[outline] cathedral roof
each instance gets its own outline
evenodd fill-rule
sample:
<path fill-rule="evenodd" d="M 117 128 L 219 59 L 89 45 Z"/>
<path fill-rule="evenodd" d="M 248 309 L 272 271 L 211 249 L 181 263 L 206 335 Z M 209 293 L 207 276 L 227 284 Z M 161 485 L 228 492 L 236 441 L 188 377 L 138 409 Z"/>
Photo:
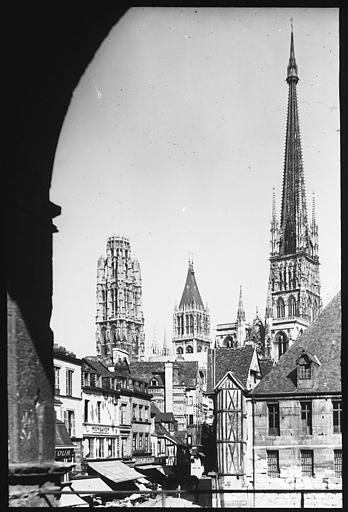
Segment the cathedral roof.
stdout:
<path fill-rule="evenodd" d="M 245 347 L 235 349 L 229 348 L 215 348 L 215 381 L 213 384 L 213 388 L 222 379 L 227 372 L 232 372 L 241 381 L 244 386 L 246 386 L 252 359 L 254 352 L 254 347 L 250 345 L 243 346 Z"/>
<path fill-rule="evenodd" d="M 195 276 L 192 262 L 189 262 L 189 264 L 185 286 L 182 295 L 179 306 L 179 310 L 185 306 L 189 306 L 190 308 L 194 304 L 200 308 L 204 309 L 203 301 L 202 300 L 198 288 Z"/>
<path fill-rule="evenodd" d="M 277 363 L 254 389 L 251 393 L 255 395 L 271 394 L 275 396 L 279 393 L 303 393 L 303 390 L 297 388 L 296 371 L 299 355 L 304 351 L 320 362 L 313 376 L 313 386 L 309 391 L 314 392 L 341 392 L 341 296 L 340 291 L 324 309 L 318 317 L 281 357 Z"/>

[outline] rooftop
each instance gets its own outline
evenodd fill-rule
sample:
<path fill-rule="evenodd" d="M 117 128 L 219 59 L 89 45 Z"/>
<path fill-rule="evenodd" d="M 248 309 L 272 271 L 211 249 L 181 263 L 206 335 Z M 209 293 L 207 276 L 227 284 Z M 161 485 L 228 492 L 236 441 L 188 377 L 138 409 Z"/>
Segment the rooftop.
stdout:
<path fill-rule="evenodd" d="M 303 390 L 297 390 L 296 379 L 293 378 L 294 371 L 297 367 L 297 360 L 303 350 L 314 356 L 320 361 L 320 365 L 316 369 L 313 379 L 313 387 L 309 390 L 312 392 L 341 392 L 341 293 L 339 292 L 324 309 L 318 317 L 307 329 L 281 357 L 277 363 L 253 390 L 251 394 L 256 395 L 286 393 L 303 393 Z"/>
<path fill-rule="evenodd" d="M 215 348 L 215 378 L 214 387 L 222 379 L 227 372 L 231 372 L 241 381 L 244 386 L 246 386 L 249 374 L 250 366 L 255 348 L 251 345 L 247 345 L 243 347 L 235 349 L 229 348 Z"/>

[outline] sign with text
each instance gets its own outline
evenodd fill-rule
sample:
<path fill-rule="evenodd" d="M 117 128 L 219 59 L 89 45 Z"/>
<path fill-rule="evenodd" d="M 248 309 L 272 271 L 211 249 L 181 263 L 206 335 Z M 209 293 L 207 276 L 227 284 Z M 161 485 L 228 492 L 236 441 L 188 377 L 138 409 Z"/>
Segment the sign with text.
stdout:
<path fill-rule="evenodd" d="M 59 460 L 70 459 L 73 457 L 74 452 L 74 448 L 56 448 L 55 451 L 55 460 Z"/>

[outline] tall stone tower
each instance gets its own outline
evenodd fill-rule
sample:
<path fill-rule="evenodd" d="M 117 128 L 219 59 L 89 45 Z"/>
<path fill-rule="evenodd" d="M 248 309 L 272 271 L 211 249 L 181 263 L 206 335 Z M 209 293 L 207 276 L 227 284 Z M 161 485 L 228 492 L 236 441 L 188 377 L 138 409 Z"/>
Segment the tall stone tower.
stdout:
<path fill-rule="evenodd" d="M 203 304 L 197 284 L 193 267 L 193 262 L 189 261 L 187 276 L 185 285 L 179 305 L 174 311 L 173 320 L 173 343 L 174 353 L 178 355 L 185 353 L 193 353 L 206 352 L 210 346 L 210 317 L 208 307 Z"/>
<path fill-rule="evenodd" d="M 291 27 L 290 55 L 286 79 L 289 88 L 286 133 L 285 154 L 280 224 L 277 219 L 274 189 L 272 207 L 270 269 L 266 311 L 266 347 L 270 356 L 276 360 L 281 356 L 298 336 L 317 316 L 321 307 L 319 271 L 318 242 L 318 228 L 316 223 L 314 197 L 311 222 L 308 221 L 301 145 L 297 97 L 298 69 L 295 58 L 293 29 Z"/>
<path fill-rule="evenodd" d="M 127 360 L 143 360 L 145 351 L 144 318 L 142 308 L 142 293 L 140 265 L 136 259 L 132 259 L 130 244 L 127 238 L 116 236 L 112 236 L 107 239 L 106 257 L 99 257 L 97 271 L 97 289 L 96 342 L 97 354 L 101 356 L 108 356 L 117 362 L 119 358 L 123 360 L 125 355 Z"/>

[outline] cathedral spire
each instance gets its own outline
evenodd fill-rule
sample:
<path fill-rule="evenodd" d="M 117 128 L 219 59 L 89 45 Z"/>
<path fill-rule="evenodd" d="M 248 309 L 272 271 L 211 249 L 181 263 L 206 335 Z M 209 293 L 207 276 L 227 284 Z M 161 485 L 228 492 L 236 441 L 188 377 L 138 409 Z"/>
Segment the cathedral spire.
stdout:
<path fill-rule="evenodd" d="M 189 259 L 188 266 L 188 271 L 185 285 L 179 305 L 179 309 L 185 306 L 190 307 L 194 304 L 200 308 L 204 310 L 204 307 L 197 284 L 195 277 L 192 259 Z"/>
<path fill-rule="evenodd" d="M 315 226 L 316 224 L 316 216 L 315 199 L 315 194 L 313 191 L 312 200 L 312 226 Z"/>
<path fill-rule="evenodd" d="M 287 72 L 287 82 L 289 87 L 285 152 L 282 195 L 281 220 L 280 255 L 294 254 L 299 251 L 308 249 L 308 236 L 307 211 L 302 157 L 296 85 L 298 81 L 298 71 L 295 56 L 293 31 L 291 31 L 290 54 Z"/>
<path fill-rule="evenodd" d="M 243 302 L 242 287 L 242 285 L 240 285 L 239 303 L 238 305 L 237 318 L 237 322 L 243 320 L 241 321 L 245 321 L 245 314 Z"/>

